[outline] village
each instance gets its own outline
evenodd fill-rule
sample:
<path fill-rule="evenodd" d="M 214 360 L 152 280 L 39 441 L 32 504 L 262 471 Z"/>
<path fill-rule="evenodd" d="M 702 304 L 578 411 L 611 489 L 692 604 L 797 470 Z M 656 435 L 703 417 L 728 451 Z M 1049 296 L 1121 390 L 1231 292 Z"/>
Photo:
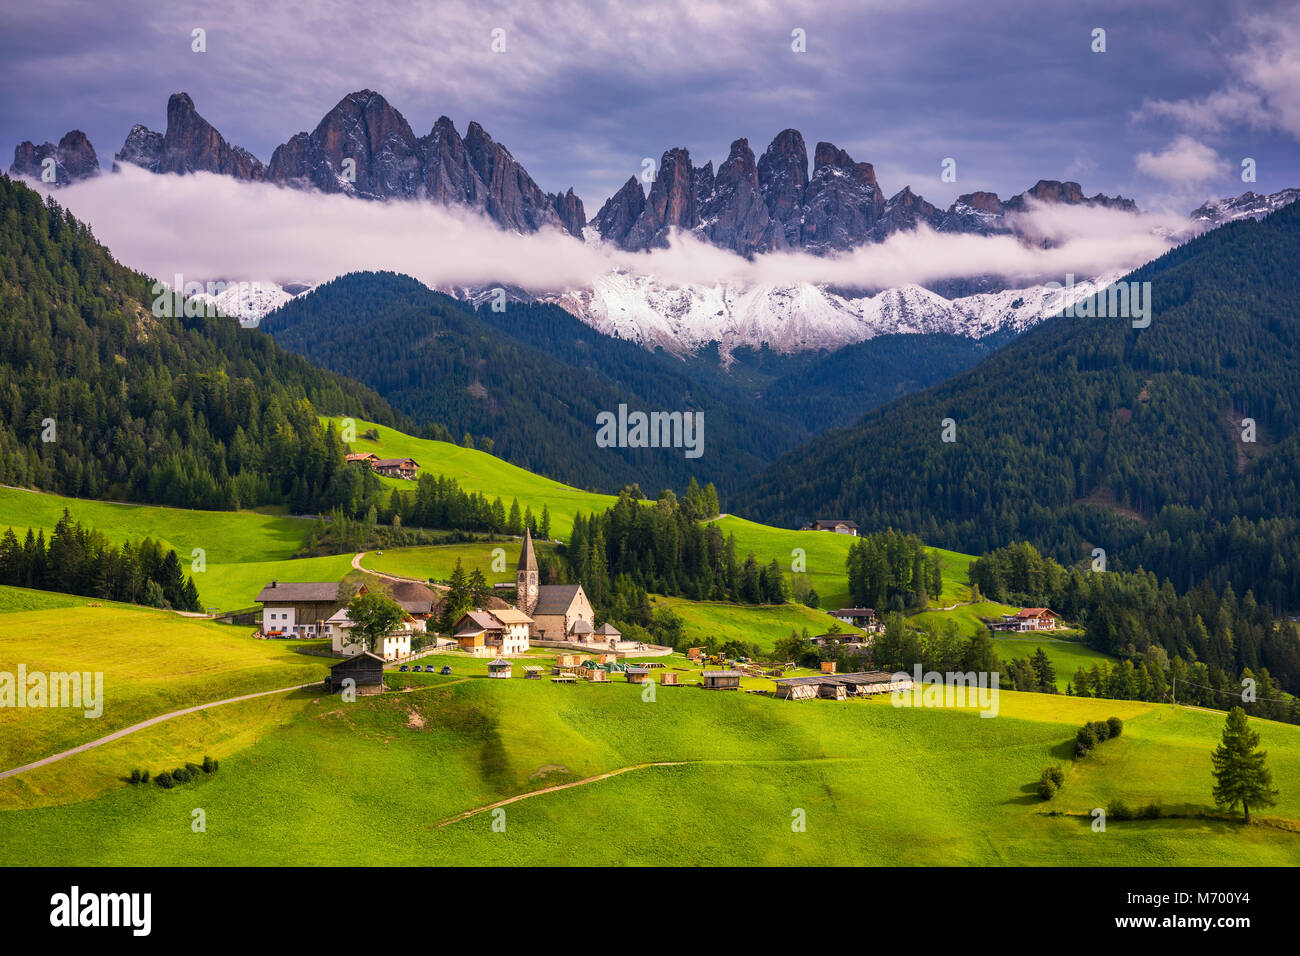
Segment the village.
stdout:
<path fill-rule="evenodd" d="M 524 532 L 512 591 L 493 593 L 460 615 L 446 634 L 436 631 L 449 599 L 438 585 L 384 575 L 346 590 L 338 582 L 268 583 L 256 597 L 261 610 L 257 637 L 317 640 L 337 659 L 325 684 L 334 693 L 349 687 L 359 694 L 383 693 L 386 673 L 484 676 L 491 679 L 544 680 L 559 685 L 579 683 L 650 685 L 736 691 L 765 695 L 781 700 L 837 700 L 884 695 L 913 688 L 910 676 L 869 669 L 839 672 L 835 661 L 822 661 L 819 669 L 798 666 L 795 662 L 766 662 L 708 652 L 704 647 L 689 647 L 684 654 L 666 646 L 628 640 L 609 622 L 598 624 L 591 602 L 580 584 L 540 584 L 537 557 L 531 531 Z M 848 607 L 827 610 L 828 632 L 810 637 L 812 645 L 857 653 L 851 660 L 869 660 L 873 640 L 885 627 L 872 608 Z M 401 607 L 401 622 L 368 641 L 356 637 L 348 605 L 355 594 L 384 593 Z M 1064 625 L 1048 608 L 1029 608 L 984 622 L 993 631 L 1049 631 Z M 847 533 L 844 522 L 825 522 L 819 530 Z"/>

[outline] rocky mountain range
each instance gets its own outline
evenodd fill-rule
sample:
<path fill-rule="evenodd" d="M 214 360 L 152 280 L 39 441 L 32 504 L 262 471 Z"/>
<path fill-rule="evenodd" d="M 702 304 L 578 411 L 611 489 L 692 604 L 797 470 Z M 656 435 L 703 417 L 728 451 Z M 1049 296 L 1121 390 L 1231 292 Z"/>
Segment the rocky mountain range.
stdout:
<path fill-rule="evenodd" d="M 582 202 L 571 188 L 565 193 L 545 194 L 503 144 L 498 143 L 475 121 L 462 139 L 449 118 L 441 116 L 427 135 L 418 138 L 402 115 L 378 93 L 364 89 L 342 98 L 310 132 L 299 132 L 277 148 L 266 165 L 243 147 L 229 143 L 198 111 L 188 93 L 175 93 L 168 99 L 166 130 L 161 133 L 138 124 L 132 128 L 114 159 L 114 170 L 127 163 L 158 173 L 212 172 L 244 180 L 351 195 L 364 199 L 423 199 L 478 208 L 503 227 L 530 233 L 551 224 L 580 237 L 587 220 Z M 56 146 L 25 142 L 16 149 L 11 173 L 39 177 L 43 158 L 55 154 L 61 167 L 55 185 L 67 185 L 100 172 L 94 151 L 83 133 L 73 130 Z"/>
<path fill-rule="evenodd" d="M 635 176 L 600 208 L 591 223 L 601 238 L 631 251 L 666 246 L 672 229 L 689 232 L 706 241 L 746 256 L 794 247 L 817 255 L 841 251 L 922 225 L 941 231 L 986 234 L 1016 231 L 1013 213 L 1027 211 L 1030 201 L 1095 206 L 1136 211 L 1136 203 L 1123 197 L 1085 196 L 1079 183 L 1041 180 L 1034 187 L 1005 201 L 989 191 L 962 195 L 946 210 L 941 210 L 906 187 L 887 199 L 870 163 L 855 161 L 848 152 L 828 142 L 817 142 L 810 176 L 806 144 L 800 131 L 788 128 L 777 135 L 757 161 L 747 139 L 733 141 L 728 158 L 714 174 L 711 160 L 701 167 L 692 166 L 688 150 L 675 147 L 664 152 L 647 198 Z"/>

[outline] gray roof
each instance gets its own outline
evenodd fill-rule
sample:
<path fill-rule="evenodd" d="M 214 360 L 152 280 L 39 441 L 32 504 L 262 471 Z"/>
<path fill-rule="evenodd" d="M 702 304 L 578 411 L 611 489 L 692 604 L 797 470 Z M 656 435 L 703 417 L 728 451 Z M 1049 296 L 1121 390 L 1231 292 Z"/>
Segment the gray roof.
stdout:
<path fill-rule="evenodd" d="M 743 676 L 742 672 L 734 670 L 722 670 L 718 671 L 703 671 L 701 676 L 706 678 L 713 677 L 732 677 L 739 678 Z"/>
<path fill-rule="evenodd" d="M 413 581 L 389 582 L 389 589 L 392 599 L 398 603 L 403 609 L 411 613 L 431 614 L 434 603 L 438 600 L 438 595 L 433 589 L 422 583 Z"/>
<path fill-rule="evenodd" d="M 292 583 L 273 581 L 262 589 L 256 599 L 260 603 L 325 602 L 334 602 L 338 600 L 339 582 L 314 582 Z"/>
<path fill-rule="evenodd" d="M 787 686 L 795 686 L 805 684 L 827 684 L 868 685 L 892 682 L 894 674 L 882 671 L 869 671 L 838 674 L 826 674 L 789 678 L 775 679 L 775 683 Z"/>
<path fill-rule="evenodd" d="M 571 605 L 580 589 L 580 585 L 571 584 L 569 585 L 543 585 L 538 588 L 538 601 L 532 612 L 534 618 L 540 615 L 563 615 Z"/>

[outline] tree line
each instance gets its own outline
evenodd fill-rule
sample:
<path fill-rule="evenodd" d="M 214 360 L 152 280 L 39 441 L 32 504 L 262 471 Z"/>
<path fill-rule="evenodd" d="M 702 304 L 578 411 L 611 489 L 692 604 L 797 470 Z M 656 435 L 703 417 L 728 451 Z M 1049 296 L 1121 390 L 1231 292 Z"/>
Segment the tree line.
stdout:
<path fill-rule="evenodd" d="M 165 550 L 149 537 L 137 543 L 128 541 L 119 546 L 109 543 L 104 534 L 73 521 L 66 508 L 47 541 L 43 530 L 28 529 L 21 543 L 11 526 L 0 537 L 0 585 L 55 591 L 129 603 L 194 612 L 202 610 L 194 578 L 185 575 L 174 550 Z"/>

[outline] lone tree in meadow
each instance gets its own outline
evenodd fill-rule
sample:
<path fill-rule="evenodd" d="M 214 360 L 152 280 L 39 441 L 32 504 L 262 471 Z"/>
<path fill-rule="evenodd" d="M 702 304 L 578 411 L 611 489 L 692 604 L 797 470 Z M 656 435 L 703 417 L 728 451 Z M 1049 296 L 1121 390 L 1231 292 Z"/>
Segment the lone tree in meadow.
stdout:
<path fill-rule="evenodd" d="M 387 595 L 373 590 L 355 595 L 348 604 L 348 615 L 353 624 L 350 630 L 351 639 L 360 645 L 363 650 L 370 650 L 375 646 L 375 642 L 391 631 L 405 619 L 405 612 L 399 604 Z"/>
<path fill-rule="evenodd" d="M 1245 824 L 1250 824 L 1250 806 L 1273 806 L 1278 791 L 1272 788 L 1271 772 L 1265 766 L 1266 752 L 1258 749 L 1260 734 L 1250 730 L 1246 713 L 1241 707 L 1234 707 L 1227 716 L 1221 742 L 1212 756 L 1216 782 L 1213 793 L 1217 805 L 1234 811 L 1239 804 L 1243 810 Z"/>

